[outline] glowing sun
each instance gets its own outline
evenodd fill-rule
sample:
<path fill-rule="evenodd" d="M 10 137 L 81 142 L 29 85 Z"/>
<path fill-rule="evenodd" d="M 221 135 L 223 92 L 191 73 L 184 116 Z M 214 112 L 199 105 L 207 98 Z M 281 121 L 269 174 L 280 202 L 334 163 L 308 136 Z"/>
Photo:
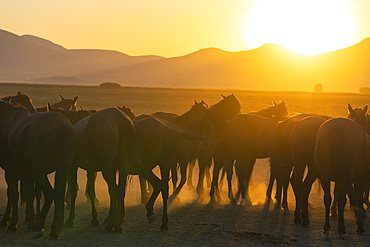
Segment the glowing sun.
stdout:
<path fill-rule="evenodd" d="M 285 47 L 295 52 L 307 55 L 315 55 L 341 49 L 351 45 L 354 43 L 355 28 L 353 19 L 346 5 L 340 0 L 273 0 L 258 0 L 246 16 L 242 30 L 245 42 L 250 46 L 257 47 L 264 45 L 266 43 L 274 43 Z"/>

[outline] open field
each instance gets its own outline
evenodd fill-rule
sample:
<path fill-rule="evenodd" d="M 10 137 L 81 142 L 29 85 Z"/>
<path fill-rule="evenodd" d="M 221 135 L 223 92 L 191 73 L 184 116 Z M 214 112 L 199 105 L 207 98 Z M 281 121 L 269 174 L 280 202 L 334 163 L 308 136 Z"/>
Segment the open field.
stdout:
<path fill-rule="evenodd" d="M 169 207 L 169 228 L 167 232 L 160 231 L 162 211 L 162 200 L 159 196 L 155 206 L 156 222 L 147 224 L 145 207 L 140 204 L 139 183 L 135 176 L 131 180 L 127 195 L 127 211 L 122 234 L 111 234 L 104 232 L 104 226 L 94 227 L 90 226 L 91 214 L 90 206 L 86 202 L 83 189 L 86 183 L 86 176 L 84 171 L 79 170 L 79 184 L 81 189 L 78 193 L 74 228 L 63 228 L 60 240 L 54 241 L 49 238 L 53 209 L 49 212 L 45 227 L 45 234 L 42 239 L 34 240 L 24 221 L 24 206 L 20 206 L 20 220 L 18 232 L 14 234 L 7 234 L 5 229 L 0 229 L 0 246 L 262 246 L 283 246 L 287 245 L 300 246 L 369 246 L 370 236 L 357 236 L 354 216 L 347 205 L 345 212 L 345 222 L 350 241 L 339 240 L 336 230 L 337 222 L 332 220 L 332 242 L 324 242 L 320 241 L 324 223 L 324 215 L 323 192 L 314 185 L 310 198 L 311 207 L 310 214 L 312 228 L 304 228 L 293 223 L 294 198 L 291 189 L 289 189 L 289 199 L 290 215 L 284 215 L 280 209 L 264 205 L 264 198 L 269 176 L 269 159 L 261 159 L 256 162 L 253 178 L 254 185 L 250 194 L 254 206 L 231 205 L 227 200 L 226 185 L 221 193 L 225 201 L 221 204 L 202 204 L 196 201 L 196 192 L 185 185 L 180 195 L 181 203 L 175 203 Z M 243 113 L 268 107 L 273 100 L 279 103 L 282 99 L 286 102 L 289 112 L 315 113 L 340 117 L 347 117 L 347 102 L 354 107 L 362 107 L 370 103 L 370 95 L 335 93 L 273 92 L 260 92 L 231 90 L 132 88 L 109 89 L 96 87 L 12 84 L 0 84 L 0 96 L 12 95 L 20 91 L 29 95 L 36 106 L 44 106 L 48 102 L 53 103 L 59 101 L 59 93 L 68 98 L 79 96 L 78 105 L 88 109 L 101 109 L 123 105 L 132 108 L 135 114 L 152 113 L 157 111 L 183 113 L 189 110 L 194 100 L 205 100 L 210 106 L 220 100 L 220 94 L 228 95 L 234 93 L 241 103 Z M 96 188 L 100 203 L 97 207 L 100 221 L 103 222 L 108 213 L 109 208 L 107 187 L 100 174 L 97 179 Z M 6 187 L 3 171 L 0 171 L 0 214 L 4 214 L 6 202 Z M 370 224 L 365 222 L 365 230 L 370 234 Z M 193 184 L 197 183 L 197 176 L 194 176 Z M 66 218 L 70 209 L 65 209 Z"/>

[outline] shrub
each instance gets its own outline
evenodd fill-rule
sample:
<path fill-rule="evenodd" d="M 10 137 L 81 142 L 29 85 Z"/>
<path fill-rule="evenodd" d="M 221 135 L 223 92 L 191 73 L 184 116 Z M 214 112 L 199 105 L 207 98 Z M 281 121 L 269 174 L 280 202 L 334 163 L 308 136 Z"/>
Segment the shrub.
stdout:
<path fill-rule="evenodd" d="M 370 94 L 370 88 L 368 87 L 363 87 L 359 89 L 359 93 L 362 94 Z"/>
<path fill-rule="evenodd" d="M 320 83 L 316 84 L 314 86 L 314 91 L 317 92 L 321 92 L 323 88 L 323 85 Z"/>
<path fill-rule="evenodd" d="M 121 86 L 120 84 L 113 82 L 103 82 L 105 83 L 101 83 L 99 86 L 99 87 L 112 88 L 120 88 Z"/>

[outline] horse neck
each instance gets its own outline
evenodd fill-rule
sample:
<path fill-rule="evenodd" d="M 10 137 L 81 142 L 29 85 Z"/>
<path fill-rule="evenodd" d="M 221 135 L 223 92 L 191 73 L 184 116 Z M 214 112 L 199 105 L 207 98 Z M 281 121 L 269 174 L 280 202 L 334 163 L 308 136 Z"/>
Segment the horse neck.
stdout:
<path fill-rule="evenodd" d="M 238 113 L 235 108 L 235 113 L 232 113 L 229 108 L 225 102 L 225 100 L 221 100 L 221 101 L 217 103 L 214 105 L 210 106 L 209 110 L 219 119 L 225 121 L 229 120 L 234 116 L 239 113 L 240 113 L 240 109 Z"/>
<path fill-rule="evenodd" d="M 263 117 L 270 118 L 274 115 L 272 107 L 269 107 L 265 109 L 262 109 L 254 113 L 256 115 Z"/>
<path fill-rule="evenodd" d="M 14 110 L 12 113 L 5 117 L 1 119 L 0 128 L 0 133 L 2 132 L 5 126 L 15 126 L 19 122 L 30 115 L 26 109 L 22 108 L 16 108 L 16 106 Z"/>
<path fill-rule="evenodd" d="M 177 125 L 183 129 L 183 130 L 187 131 L 191 130 L 196 131 L 198 128 L 201 121 L 203 117 L 201 117 L 197 116 L 195 112 L 191 110 L 177 117 L 174 117 L 169 120 L 167 120 Z"/>

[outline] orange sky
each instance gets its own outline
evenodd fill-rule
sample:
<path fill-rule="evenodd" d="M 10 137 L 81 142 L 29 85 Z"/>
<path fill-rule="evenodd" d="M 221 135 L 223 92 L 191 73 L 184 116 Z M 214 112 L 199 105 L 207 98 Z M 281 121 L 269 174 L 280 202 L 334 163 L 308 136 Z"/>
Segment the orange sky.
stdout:
<path fill-rule="evenodd" d="M 356 43 L 370 36 L 370 0 L 329 0 L 311 1 L 295 0 L 303 5 L 294 7 L 291 0 L 249 0 L 245 1 L 237 0 L 230 1 L 224 0 L 181 1 L 159 0 L 154 1 L 150 0 L 112 0 L 100 1 L 96 0 L 62 1 L 38 0 L 27 1 L 23 0 L 0 1 L 0 28 L 18 35 L 29 34 L 44 38 L 70 49 L 88 48 L 116 50 L 131 55 L 158 55 L 169 57 L 184 55 L 206 47 L 216 47 L 229 51 L 236 51 L 250 49 L 261 45 L 265 42 L 277 43 L 295 51 L 303 53 L 308 50 L 309 45 L 313 53 L 321 53 L 343 48 Z M 253 15 L 263 16 L 262 19 L 252 19 Z M 340 18 L 346 22 L 340 23 L 334 18 Z M 343 8 L 345 8 L 347 18 L 343 17 Z M 312 11 L 303 13 L 303 9 Z M 341 28 L 348 23 L 348 28 Z M 272 6 L 271 1 L 278 4 Z M 337 11 L 340 6 L 342 12 Z M 322 30 L 317 29 L 322 26 Z"/>

